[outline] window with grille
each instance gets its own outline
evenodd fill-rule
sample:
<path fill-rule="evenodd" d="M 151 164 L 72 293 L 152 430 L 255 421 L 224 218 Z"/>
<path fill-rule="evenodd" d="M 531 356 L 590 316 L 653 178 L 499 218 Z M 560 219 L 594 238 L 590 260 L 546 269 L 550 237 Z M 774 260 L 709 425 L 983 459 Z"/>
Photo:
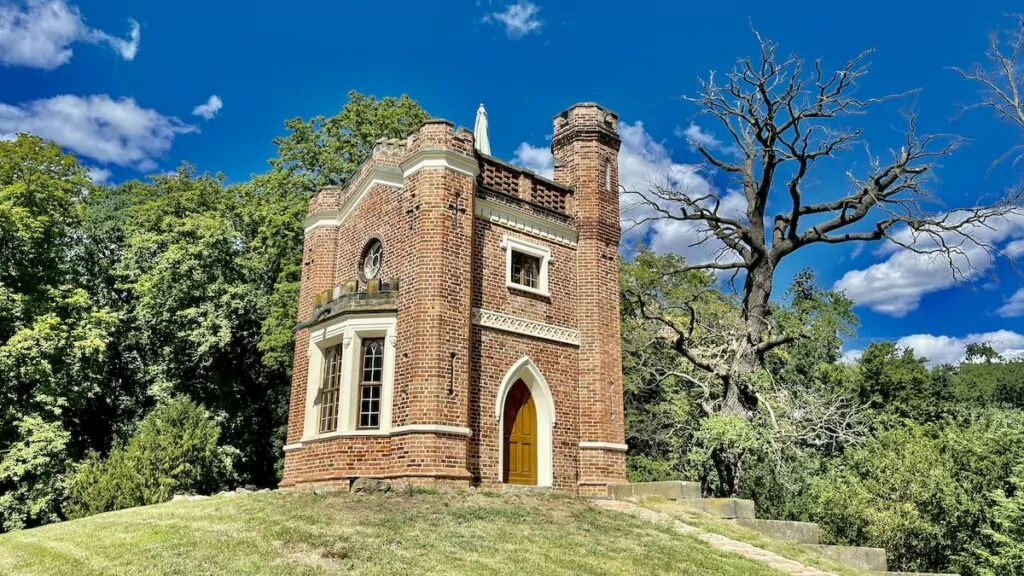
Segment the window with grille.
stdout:
<path fill-rule="evenodd" d="M 362 346 L 362 366 L 359 387 L 359 429 L 375 429 L 380 427 L 380 411 L 383 368 L 384 344 L 383 339 L 364 339 Z"/>
<path fill-rule="evenodd" d="M 324 373 L 321 391 L 321 401 L 319 433 L 335 432 L 338 428 L 339 405 L 341 382 L 342 346 L 338 345 L 327 349 L 325 353 Z"/>
<path fill-rule="evenodd" d="M 513 283 L 535 289 L 539 289 L 539 282 L 541 259 L 521 252 L 512 251 L 512 265 L 511 278 Z"/>

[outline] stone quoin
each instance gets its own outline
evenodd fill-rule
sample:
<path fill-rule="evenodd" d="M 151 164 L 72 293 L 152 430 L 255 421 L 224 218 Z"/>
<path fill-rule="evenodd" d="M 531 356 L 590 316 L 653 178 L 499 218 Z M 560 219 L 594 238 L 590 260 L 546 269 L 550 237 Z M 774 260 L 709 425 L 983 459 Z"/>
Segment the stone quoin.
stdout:
<path fill-rule="evenodd" d="M 619 220 L 617 115 L 596 104 L 583 102 L 555 116 L 551 148 L 555 164 L 553 181 L 482 153 L 473 133 L 442 120 L 429 120 L 403 140 L 382 140 L 346 186 L 322 188 L 310 201 L 307 218 L 282 487 L 350 483 L 361 477 L 422 486 L 465 486 L 538 485 L 585 496 L 604 495 L 608 485 L 626 482 L 619 315 Z"/>

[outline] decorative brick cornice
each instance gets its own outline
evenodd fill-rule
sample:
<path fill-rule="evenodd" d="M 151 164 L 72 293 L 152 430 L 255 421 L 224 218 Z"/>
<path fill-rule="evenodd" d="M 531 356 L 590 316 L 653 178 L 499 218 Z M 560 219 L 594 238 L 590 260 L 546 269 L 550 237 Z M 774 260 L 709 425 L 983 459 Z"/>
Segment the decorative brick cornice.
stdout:
<path fill-rule="evenodd" d="M 475 201 L 474 208 L 476 217 L 489 221 L 500 226 L 549 241 L 555 242 L 572 247 L 576 247 L 578 235 L 575 228 L 540 218 L 486 199 L 478 197 Z"/>
<path fill-rule="evenodd" d="M 512 316 L 495 311 L 473 308 L 472 313 L 472 320 L 474 324 L 495 329 L 558 342 L 579 346 L 580 342 L 580 336 L 577 330 L 570 328 L 548 324 L 520 317 Z"/>

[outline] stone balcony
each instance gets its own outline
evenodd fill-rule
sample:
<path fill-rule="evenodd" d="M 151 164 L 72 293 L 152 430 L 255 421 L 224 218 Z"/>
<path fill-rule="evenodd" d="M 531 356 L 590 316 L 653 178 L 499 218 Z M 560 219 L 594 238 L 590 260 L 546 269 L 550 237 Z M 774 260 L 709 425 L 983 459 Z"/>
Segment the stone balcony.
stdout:
<path fill-rule="evenodd" d="M 310 318 L 296 325 L 293 330 L 297 331 L 341 316 L 354 314 L 397 312 L 398 278 L 387 280 L 373 280 L 363 285 L 354 280 L 347 283 L 319 293 L 315 297 L 314 308 Z"/>

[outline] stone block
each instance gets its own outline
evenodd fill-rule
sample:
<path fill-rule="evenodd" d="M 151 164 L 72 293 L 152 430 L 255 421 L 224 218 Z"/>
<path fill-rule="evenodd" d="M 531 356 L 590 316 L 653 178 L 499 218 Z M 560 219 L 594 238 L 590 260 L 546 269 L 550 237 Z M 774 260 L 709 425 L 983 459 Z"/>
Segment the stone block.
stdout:
<path fill-rule="evenodd" d="M 934 574 L 930 572 L 872 572 L 871 574 L 878 576 L 959 576 L 959 574 Z"/>
<path fill-rule="evenodd" d="M 648 482 L 613 485 L 608 486 L 608 497 L 615 500 L 626 500 L 631 499 L 642 500 L 649 497 L 658 497 L 671 500 L 690 499 L 699 499 L 701 495 L 699 483 L 679 481 L 664 481 L 660 482 Z"/>
<path fill-rule="evenodd" d="M 741 526 L 758 532 L 774 539 L 796 542 L 804 544 L 819 544 L 819 526 L 813 523 L 757 519 L 749 518 L 738 518 L 733 521 Z"/>
<path fill-rule="evenodd" d="M 704 512 L 714 517 L 722 519 L 735 519 L 740 518 L 751 519 L 755 519 L 755 506 L 753 501 L 733 498 L 717 498 L 695 499 L 688 498 L 678 500 L 680 504 L 689 508 Z"/>
<path fill-rule="evenodd" d="M 808 549 L 822 556 L 839 562 L 856 569 L 871 571 L 886 572 L 887 566 L 886 549 L 876 548 L 822 545 L 807 545 Z"/>

